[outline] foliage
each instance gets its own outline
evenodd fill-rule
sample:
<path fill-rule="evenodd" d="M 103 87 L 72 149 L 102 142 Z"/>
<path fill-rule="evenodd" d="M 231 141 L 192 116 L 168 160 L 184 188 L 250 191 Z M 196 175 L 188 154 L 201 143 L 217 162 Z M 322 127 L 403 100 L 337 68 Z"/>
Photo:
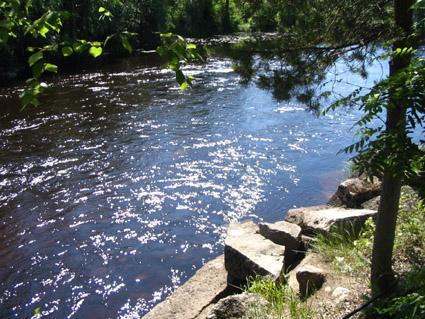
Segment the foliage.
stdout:
<path fill-rule="evenodd" d="M 417 267 L 407 274 L 403 281 L 401 291 L 398 292 L 396 296 L 390 297 L 379 301 L 372 309 L 368 311 L 369 316 L 373 316 L 375 318 L 386 318 L 390 317 L 396 319 L 420 319 L 425 317 L 425 267 Z"/>
<path fill-rule="evenodd" d="M 278 26 L 278 21 L 279 9 L 281 6 L 282 0 L 274 0 L 270 1 L 262 0 L 258 1 L 246 0 L 236 0 L 237 8 L 239 8 L 238 12 L 240 16 L 240 20 L 244 21 L 245 25 L 245 28 L 251 31 L 273 31 L 277 30 Z"/>
<path fill-rule="evenodd" d="M 118 38 L 123 46 L 130 54 L 134 49 L 129 40 L 138 34 L 124 30 L 110 34 L 102 41 L 91 41 L 70 37 L 68 32 L 72 31 L 75 37 L 76 31 L 75 27 L 71 29 L 66 28 L 66 22 L 80 16 L 73 11 L 59 11 L 58 4 L 46 7 L 40 18 L 34 18 L 33 11 L 37 12 L 41 8 L 35 7 L 33 0 L 7 0 L 0 3 L 0 15 L 5 18 L 0 25 L 0 46 L 4 49 L 13 52 L 16 48 L 16 41 L 25 43 L 30 41 L 33 45 L 25 45 L 26 57 L 28 65 L 31 70 L 32 75 L 27 81 L 27 86 L 20 96 L 24 108 L 30 105 L 36 106 L 40 105 L 39 97 L 49 86 L 41 79 L 46 72 L 58 73 L 58 65 L 49 61 L 60 55 L 68 57 L 74 54 L 80 55 L 86 53 L 94 58 L 101 56 L 107 44 Z M 197 50 L 196 45 L 187 43 L 183 38 L 170 34 L 164 34 L 162 37 L 164 44 L 158 48 L 158 53 L 165 58 L 169 66 L 176 74 L 176 78 L 182 90 L 191 85 L 191 78 L 185 76 L 181 70 L 184 63 L 201 58 Z M 97 24 L 102 25 L 113 20 L 114 14 L 101 5 L 97 10 Z M 71 10 L 77 9 L 76 2 L 71 1 Z M 116 7 L 123 4 L 118 1 L 110 4 Z"/>
<path fill-rule="evenodd" d="M 403 255 L 410 264 L 423 264 L 425 261 L 425 207 L 423 201 L 419 201 L 416 205 L 411 208 L 406 208 L 401 205 L 401 206 L 396 234 L 395 248 L 396 252 Z M 402 203 L 409 201 L 408 195 L 404 194 L 402 197 Z"/>
<path fill-rule="evenodd" d="M 372 247 L 375 229 L 375 223 L 373 219 L 369 217 L 366 221 L 358 235 L 353 227 L 345 228 L 337 228 L 327 234 L 319 234 L 314 244 L 314 249 L 324 257 L 327 261 L 332 262 L 339 271 L 355 275 L 355 274 L 360 273 L 366 274 L 372 252 Z M 425 209 L 423 201 L 419 201 L 415 193 L 407 188 L 403 188 L 400 205 L 400 212 L 396 230 L 395 249 L 396 256 L 408 265 L 421 265 L 425 260 Z"/>
<path fill-rule="evenodd" d="M 374 223 L 372 219 L 367 219 L 359 235 L 353 226 L 349 227 L 341 227 L 333 229 L 330 233 L 317 235 L 314 245 L 314 250 L 324 257 L 326 261 L 330 262 L 340 271 L 344 273 L 355 274 L 367 274 L 368 262 L 370 258 L 372 250 L 373 235 L 374 229 Z"/>
<path fill-rule="evenodd" d="M 416 266 L 424 264 L 425 256 L 425 209 L 424 204 L 410 188 L 403 188 L 400 206 L 400 213 L 397 226 L 395 250 L 397 258 L 404 263 L 405 267 L 413 266 L 413 270 L 404 275 L 402 289 L 397 296 L 386 299 L 381 303 L 377 304 L 372 314 L 373 318 L 385 318 L 391 314 L 391 318 L 410 319 L 423 318 L 425 309 L 425 268 Z M 329 234 L 321 234 L 316 237 L 314 248 L 325 260 L 332 263 L 338 271 L 355 276 L 367 276 L 375 228 L 375 224 L 372 218 L 368 218 L 358 234 L 354 226 L 334 228 Z M 247 291 L 257 293 L 265 297 L 271 304 L 276 314 L 283 314 L 286 309 L 291 309 L 291 318 L 308 318 L 308 305 L 301 303 L 297 297 L 292 295 L 288 287 L 283 284 L 279 284 L 267 279 L 255 278 L 248 283 Z M 260 316 L 265 312 L 254 308 L 252 318 L 268 318 Z M 296 317 L 296 314 L 306 315 L 306 317 Z"/>
<path fill-rule="evenodd" d="M 357 168 L 371 176 L 382 176 L 385 169 L 391 169 L 391 174 L 402 176 L 406 182 L 422 174 L 425 170 L 425 151 L 419 145 L 425 142 L 419 138 L 425 131 L 425 94 L 425 59 L 417 56 L 412 62 L 408 68 L 378 83 L 367 93 L 360 89 L 355 90 L 348 96 L 331 105 L 327 111 L 332 110 L 342 105 L 349 105 L 356 106 L 365 113 L 355 125 L 359 128 L 356 134 L 360 138 L 357 142 L 345 148 L 346 153 L 357 152 L 353 160 Z M 403 104 L 407 112 L 407 120 L 403 121 L 404 125 L 403 130 L 407 133 L 401 140 L 399 135 L 387 131 L 387 127 L 383 122 L 382 116 L 385 116 L 386 107 L 394 107 L 398 104 Z M 412 48 L 394 51 L 391 55 L 404 55 L 415 53 Z M 376 125 L 376 119 L 382 120 L 381 124 Z M 388 99 L 391 93 L 391 100 Z"/>
<path fill-rule="evenodd" d="M 184 75 L 181 68 L 185 65 L 184 64 L 190 61 L 200 61 L 204 59 L 200 54 L 198 50 L 196 45 L 192 43 L 187 43 L 185 39 L 180 36 L 169 33 L 167 34 L 162 34 L 161 37 L 163 40 L 163 45 L 158 47 L 157 51 L 160 56 L 164 57 L 167 62 L 167 67 L 174 71 L 176 75 L 176 80 L 179 84 L 182 91 L 186 90 L 187 87 L 192 85 L 193 77 Z"/>
<path fill-rule="evenodd" d="M 284 283 L 277 283 L 273 280 L 267 277 L 258 277 L 249 279 L 245 290 L 250 293 L 255 293 L 264 297 L 270 303 L 270 309 L 251 309 L 249 318 L 254 319 L 259 319 L 272 318 L 281 319 L 285 318 L 292 319 L 308 319 L 312 317 L 312 312 L 308 305 L 304 302 Z"/>

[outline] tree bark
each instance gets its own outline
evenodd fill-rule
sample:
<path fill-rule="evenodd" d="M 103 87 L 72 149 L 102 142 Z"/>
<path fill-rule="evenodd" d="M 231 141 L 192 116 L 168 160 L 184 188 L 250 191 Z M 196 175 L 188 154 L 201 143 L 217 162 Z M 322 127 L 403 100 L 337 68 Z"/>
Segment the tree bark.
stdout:
<path fill-rule="evenodd" d="M 231 31 L 230 13 L 230 0 L 225 0 L 224 18 L 224 30 L 226 33 Z"/>
<path fill-rule="evenodd" d="M 383 179 L 380 204 L 377 217 L 372 256 L 371 280 L 372 286 L 372 296 L 377 296 L 389 292 L 394 286 L 395 279 L 392 267 L 393 250 L 402 180 L 400 171 L 398 175 L 393 168 L 389 167 L 385 170 Z M 413 21 L 412 7 L 415 0 L 395 0 L 394 4 L 396 24 L 403 32 L 400 40 L 395 42 L 393 49 L 409 47 L 409 39 L 406 37 L 412 33 Z M 386 129 L 387 133 L 396 135 L 398 139 L 402 140 L 406 138 L 405 124 L 406 118 L 406 111 L 404 103 L 398 99 L 393 99 L 394 95 L 390 93 L 389 104 L 387 110 Z M 409 65 L 411 57 L 407 55 L 398 55 L 393 57 L 390 63 L 390 76 L 394 75 Z"/>

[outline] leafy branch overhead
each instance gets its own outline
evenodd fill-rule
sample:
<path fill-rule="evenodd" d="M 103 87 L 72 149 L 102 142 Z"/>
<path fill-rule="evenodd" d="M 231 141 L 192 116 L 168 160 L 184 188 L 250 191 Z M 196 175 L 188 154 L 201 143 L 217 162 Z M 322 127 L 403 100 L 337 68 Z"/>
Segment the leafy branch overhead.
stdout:
<path fill-rule="evenodd" d="M 198 61 L 202 61 L 203 58 L 198 49 L 196 45 L 197 44 L 189 43 L 182 37 L 171 33 L 161 34 L 163 45 L 157 48 L 157 53 L 165 59 L 168 68 L 174 71 L 176 76 L 176 80 L 179 84 L 182 91 L 186 90 L 187 87 L 192 86 L 193 77 L 184 75 L 182 67 L 189 62 Z"/>
<path fill-rule="evenodd" d="M 25 47 L 28 54 L 27 63 L 33 76 L 27 80 L 27 85 L 20 96 L 24 108 L 29 105 L 40 106 L 39 96 L 50 86 L 40 80 L 45 73 L 58 73 L 58 65 L 48 61 L 60 55 L 67 58 L 73 55 L 87 54 L 94 58 L 100 57 L 104 52 L 106 46 L 114 39 L 118 39 L 124 49 L 133 54 L 132 38 L 138 34 L 124 30 L 108 35 L 104 41 L 91 41 L 84 39 L 71 39 L 67 36 L 61 35 L 65 25 L 72 15 L 67 11 L 61 11 L 49 9 L 36 19 L 31 19 L 30 10 L 34 5 L 31 0 L 5 0 L 0 3 L 0 15 L 6 18 L 0 21 L 0 46 L 7 49 L 12 41 L 22 37 L 28 38 L 30 43 L 34 43 L 37 45 Z M 192 78 L 184 75 L 181 68 L 185 63 L 201 58 L 194 44 L 188 44 L 182 37 L 171 34 L 166 34 L 161 36 L 165 43 L 158 50 L 169 62 L 169 66 L 176 74 L 176 79 L 183 91 L 192 84 Z M 98 20 L 104 23 L 113 19 L 113 14 L 104 7 L 98 7 Z"/>
<path fill-rule="evenodd" d="M 425 151 L 422 146 L 425 142 L 423 138 L 425 130 L 425 59 L 419 56 L 413 48 L 396 49 L 391 53 L 390 57 L 396 56 L 411 55 L 417 56 L 407 68 L 378 83 L 366 93 L 361 89 L 356 89 L 346 97 L 339 100 L 326 109 L 324 113 L 334 110 L 339 107 L 348 105 L 356 106 L 363 111 L 363 115 L 354 125 L 357 129 L 356 134 L 359 138 L 356 142 L 346 147 L 343 151 L 347 153 L 357 153 L 353 160 L 360 170 L 374 176 L 382 176 L 385 169 L 391 168 L 393 175 L 400 175 L 407 181 L 424 173 L 425 169 Z M 385 123 L 386 107 L 391 108 L 397 104 L 402 104 L 406 110 L 406 121 L 402 122 L 400 129 L 405 130 L 407 134 L 402 139 L 397 135 L 387 131 Z"/>

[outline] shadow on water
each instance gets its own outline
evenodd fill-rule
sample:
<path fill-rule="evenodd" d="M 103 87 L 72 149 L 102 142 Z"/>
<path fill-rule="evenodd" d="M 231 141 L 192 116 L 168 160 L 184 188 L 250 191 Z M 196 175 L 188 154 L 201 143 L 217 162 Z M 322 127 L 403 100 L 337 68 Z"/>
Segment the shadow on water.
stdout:
<path fill-rule="evenodd" d="M 337 83 L 345 80 L 339 72 L 344 73 L 349 72 L 350 82 L 345 82 L 354 88 L 358 87 L 358 79 L 351 79 L 357 77 L 366 80 L 368 76 L 368 70 L 375 68 L 371 65 L 380 63 L 376 53 L 381 50 L 379 46 L 371 45 L 366 47 L 354 48 L 330 49 L 325 47 L 300 50 L 292 49 L 278 37 L 274 36 L 265 40 L 261 39 L 249 38 L 243 41 L 213 46 L 212 50 L 215 54 L 225 57 L 230 57 L 233 61 L 233 68 L 241 77 L 240 82 L 247 85 L 253 83 L 259 88 L 270 91 L 272 95 L 277 101 L 302 105 L 318 115 L 322 106 L 335 100 L 335 96 L 329 101 L 328 97 L 341 93 Z M 384 75 L 386 66 L 381 66 L 382 76 Z M 333 74 L 333 78 L 328 75 Z"/>
<path fill-rule="evenodd" d="M 56 87 L 43 98 L 44 107 L 17 112 L 17 96 L 21 86 L 0 90 L 0 119 L 0 317 L 31 317 L 38 306 L 46 316 L 56 317 L 95 318 L 141 316 L 194 273 L 204 262 L 221 253 L 226 226 L 230 221 L 246 219 L 276 221 L 291 207 L 324 203 L 342 177 L 345 156 L 336 156 L 337 151 L 352 141 L 349 129 L 359 115 L 345 109 L 321 118 L 316 113 L 325 96 L 329 101 L 347 93 L 353 88 L 349 82 L 364 86 L 386 74 L 379 64 L 368 67 L 369 80 L 354 74 L 339 59 L 335 64 L 307 63 L 306 55 L 293 53 L 284 56 L 262 52 L 266 47 L 240 43 L 232 48 L 214 48 L 206 65 L 187 65 L 185 72 L 198 78 L 191 92 L 181 92 L 175 85 L 172 73 L 160 68 L 154 59 L 135 57 L 85 72 L 52 78 Z M 321 94 L 331 88 L 332 95 Z"/>

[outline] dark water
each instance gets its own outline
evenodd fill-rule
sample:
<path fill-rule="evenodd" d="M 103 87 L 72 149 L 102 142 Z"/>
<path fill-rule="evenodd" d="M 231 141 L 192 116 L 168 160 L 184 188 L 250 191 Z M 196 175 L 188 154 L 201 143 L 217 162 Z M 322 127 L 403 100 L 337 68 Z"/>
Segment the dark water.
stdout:
<path fill-rule="evenodd" d="M 172 74 L 140 58 L 133 58 L 98 70 L 56 79 L 55 89 L 45 98 L 43 107 L 17 112 L 16 98 L 10 98 L 11 89 L 0 91 L 0 318 L 31 317 L 38 306 L 43 314 L 53 318 L 138 318 L 180 285 L 208 260 L 221 253 L 226 224 L 233 220 L 247 219 L 274 221 L 282 218 L 289 207 L 325 203 L 343 176 L 345 155 L 335 156 L 338 150 L 352 141 L 349 129 L 357 117 L 356 113 L 343 110 L 318 118 L 301 104 L 275 101 L 271 93 L 252 84 L 241 85 L 237 74 L 232 71 L 232 61 L 222 58 L 211 58 L 207 65 L 189 67 L 187 71 L 199 78 L 192 93 L 182 93 L 175 85 Z M 371 68 L 372 78 L 382 77 L 381 65 Z M 352 88 L 342 82 L 337 85 L 338 94 L 347 92 Z M 342 74 L 352 81 L 363 81 L 347 73 Z"/>

